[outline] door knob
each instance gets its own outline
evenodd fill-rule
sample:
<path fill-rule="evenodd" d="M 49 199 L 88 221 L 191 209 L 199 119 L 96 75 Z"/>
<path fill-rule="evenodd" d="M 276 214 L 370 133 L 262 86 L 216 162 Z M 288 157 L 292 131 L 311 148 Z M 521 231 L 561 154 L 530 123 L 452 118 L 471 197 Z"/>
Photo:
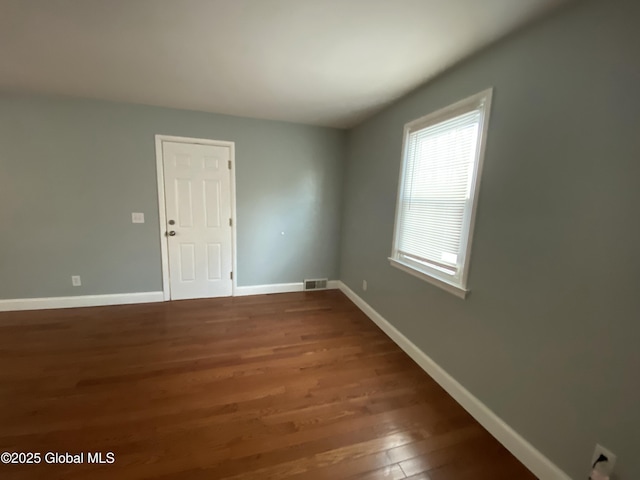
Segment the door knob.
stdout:
<path fill-rule="evenodd" d="M 170 236 L 175 236 L 176 234 L 176 232 L 174 231 L 169 231 L 168 234 Z"/>

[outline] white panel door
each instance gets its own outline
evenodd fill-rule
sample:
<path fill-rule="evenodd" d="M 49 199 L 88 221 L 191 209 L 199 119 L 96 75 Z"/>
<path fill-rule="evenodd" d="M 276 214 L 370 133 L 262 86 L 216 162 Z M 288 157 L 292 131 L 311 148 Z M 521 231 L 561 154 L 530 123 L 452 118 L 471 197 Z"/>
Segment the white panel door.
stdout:
<path fill-rule="evenodd" d="M 166 214 L 171 299 L 203 298 L 228 296 L 232 295 L 232 229 L 230 225 L 231 213 L 231 176 L 228 164 L 231 158 L 231 147 L 169 142 L 163 142 L 163 156 Z"/>

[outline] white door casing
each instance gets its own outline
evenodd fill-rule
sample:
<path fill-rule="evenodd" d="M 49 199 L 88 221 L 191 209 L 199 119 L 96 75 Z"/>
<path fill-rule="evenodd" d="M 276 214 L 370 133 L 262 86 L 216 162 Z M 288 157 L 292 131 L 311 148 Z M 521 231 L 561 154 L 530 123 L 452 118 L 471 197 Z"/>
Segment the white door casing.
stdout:
<path fill-rule="evenodd" d="M 234 150 L 232 143 L 170 137 L 157 136 L 158 174 L 161 230 L 163 246 L 163 271 L 165 299 L 180 299 L 232 296 L 234 283 L 232 276 L 234 264 L 233 194 L 232 167 Z"/>

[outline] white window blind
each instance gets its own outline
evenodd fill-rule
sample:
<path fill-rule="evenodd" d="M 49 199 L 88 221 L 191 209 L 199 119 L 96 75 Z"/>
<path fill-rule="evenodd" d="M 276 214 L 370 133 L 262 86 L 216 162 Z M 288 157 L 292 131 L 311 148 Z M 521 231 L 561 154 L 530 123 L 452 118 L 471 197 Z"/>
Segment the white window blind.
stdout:
<path fill-rule="evenodd" d="M 474 98 L 465 105 L 457 104 L 450 108 L 407 125 L 405 134 L 404 163 L 400 181 L 395 234 L 392 258 L 423 272 L 465 288 L 463 276 L 473 210 L 475 183 L 479 176 L 478 169 L 485 116 L 486 97 Z"/>

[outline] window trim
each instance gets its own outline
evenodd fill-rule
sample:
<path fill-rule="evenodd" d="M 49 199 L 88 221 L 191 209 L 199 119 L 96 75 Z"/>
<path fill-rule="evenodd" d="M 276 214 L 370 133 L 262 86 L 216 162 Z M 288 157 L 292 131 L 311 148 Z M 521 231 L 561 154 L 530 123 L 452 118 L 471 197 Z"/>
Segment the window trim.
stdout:
<path fill-rule="evenodd" d="M 492 102 L 493 88 L 489 88 L 483 91 L 443 108 L 405 124 L 403 134 L 402 153 L 396 204 L 391 255 L 388 259 L 391 265 L 443 289 L 465 300 L 470 291 L 467 287 L 468 276 L 478 199 L 486 148 L 488 128 Z M 397 246 L 400 222 L 399 217 L 407 164 L 407 146 L 410 133 L 417 131 L 442 122 L 484 104 L 479 140 L 480 144 L 477 161 L 473 170 L 470 195 L 471 207 L 465 209 L 461 242 L 461 249 L 463 256 L 461 263 L 462 267 L 457 275 L 450 275 L 425 265 L 412 265 L 412 262 L 399 258 Z"/>

